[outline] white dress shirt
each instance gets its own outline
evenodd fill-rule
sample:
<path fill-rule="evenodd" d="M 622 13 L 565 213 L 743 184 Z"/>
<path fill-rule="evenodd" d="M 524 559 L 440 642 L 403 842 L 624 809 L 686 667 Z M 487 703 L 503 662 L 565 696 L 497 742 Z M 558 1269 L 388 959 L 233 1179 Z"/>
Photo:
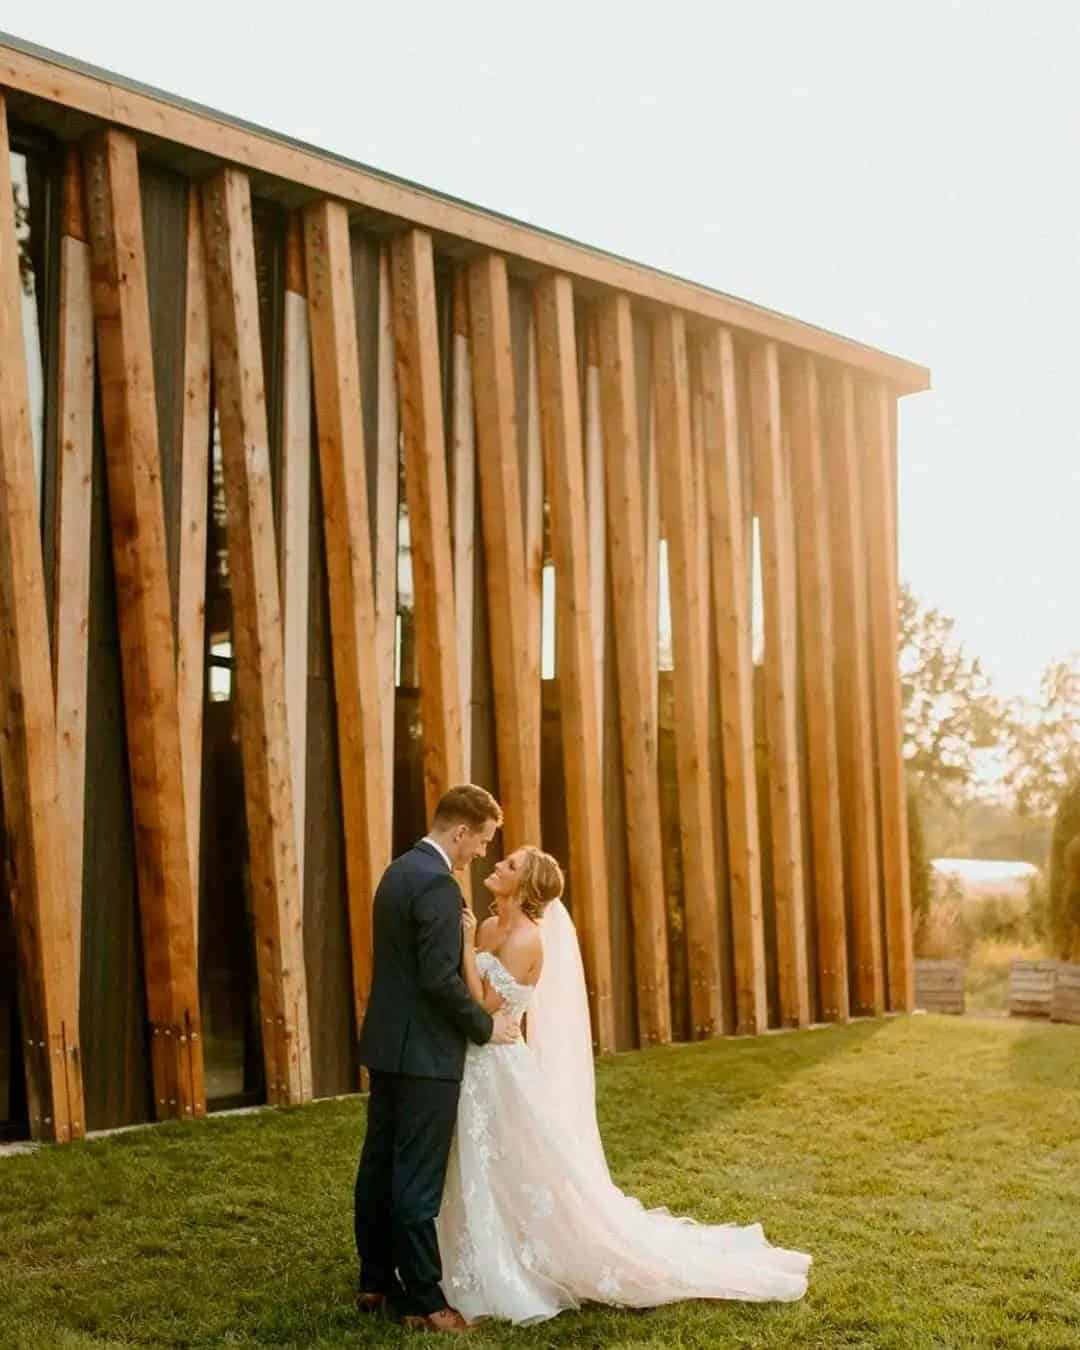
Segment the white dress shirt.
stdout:
<path fill-rule="evenodd" d="M 430 836 L 424 836 L 422 841 L 428 844 L 437 850 L 446 863 L 448 870 L 452 873 L 453 867 L 449 858 L 446 852 L 440 844 Z"/>

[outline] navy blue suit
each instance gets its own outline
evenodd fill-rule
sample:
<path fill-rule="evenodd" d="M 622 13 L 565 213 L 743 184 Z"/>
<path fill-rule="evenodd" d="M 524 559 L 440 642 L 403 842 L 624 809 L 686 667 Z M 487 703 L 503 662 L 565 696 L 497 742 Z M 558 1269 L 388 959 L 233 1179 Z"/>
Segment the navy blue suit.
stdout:
<path fill-rule="evenodd" d="M 455 1121 L 467 1039 L 483 1045 L 492 1037 L 493 1018 L 472 1001 L 460 973 L 463 901 L 460 889 L 440 852 L 423 840 L 392 863 L 382 877 L 373 902 L 373 983 L 359 1043 L 361 1062 L 369 1068 L 371 1081 L 366 1132 L 355 1187 L 355 1235 L 361 1266 L 361 1289 L 387 1293 L 409 1313 L 428 1314 L 446 1305 L 439 1286 L 441 1271 L 434 1221 L 438 1213 Z"/>

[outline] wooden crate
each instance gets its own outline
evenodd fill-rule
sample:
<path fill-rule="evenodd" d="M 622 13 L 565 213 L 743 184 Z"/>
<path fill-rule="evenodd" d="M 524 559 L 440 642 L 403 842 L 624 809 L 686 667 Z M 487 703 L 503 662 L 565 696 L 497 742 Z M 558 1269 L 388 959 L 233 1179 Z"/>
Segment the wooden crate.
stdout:
<path fill-rule="evenodd" d="M 1050 1016 L 1052 1021 L 1080 1024 L 1080 964 L 1071 964 L 1059 961 L 1056 970 Z"/>
<path fill-rule="evenodd" d="M 1010 964 L 1009 987 L 1009 1014 L 1015 1016 L 1050 1017 L 1055 983 L 1055 976 L 1059 963 L 1051 960 L 1035 961 L 1015 961 Z"/>
<path fill-rule="evenodd" d="M 928 1012 L 954 1014 L 963 1014 L 965 1010 L 964 991 L 966 963 L 958 960 L 918 959 L 914 963 L 915 1007 Z"/>

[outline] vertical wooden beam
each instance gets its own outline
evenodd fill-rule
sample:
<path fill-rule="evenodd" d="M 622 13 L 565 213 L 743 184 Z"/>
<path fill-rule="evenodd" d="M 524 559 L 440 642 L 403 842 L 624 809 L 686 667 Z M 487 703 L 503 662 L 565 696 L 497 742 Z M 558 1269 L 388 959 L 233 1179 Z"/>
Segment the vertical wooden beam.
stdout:
<path fill-rule="evenodd" d="M 595 1044 L 602 1054 L 615 1048 L 608 872 L 605 846 L 600 725 L 590 604 L 590 573 L 572 283 L 565 275 L 542 279 L 536 290 L 536 329 L 539 361 L 538 382 L 546 476 L 550 495 L 552 548 L 556 572 L 559 640 L 557 650 L 570 850 L 570 874 L 576 920 L 581 933 Z"/>
<path fill-rule="evenodd" d="M 542 443 L 536 330 L 534 319 L 531 315 L 528 328 L 527 375 L 527 421 L 525 431 L 525 462 L 522 486 L 523 536 L 526 599 L 528 616 L 529 697 L 541 698 L 543 557 L 544 533 L 544 452 Z M 540 733 L 534 745 L 538 761 L 534 772 L 539 780 Z"/>
<path fill-rule="evenodd" d="M 298 213 L 291 214 L 287 226 L 284 306 L 282 432 L 280 484 L 280 590 L 282 609 L 284 676 L 295 827 L 295 844 L 300 893 L 303 898 L 306 821 L 306 790 L 309 641 L 312 438 L 311 351 L 303 252 L 303 224 Z"/>
<path fill-rule="evenodd" d="M 825 440 L 828 468 L 835 663 L 837 736 L 845 874 L 848 892 L 849 961 L 852 1009 L 860 1015 L 881 1014 L 884 1004 L 874 779 L 864 542 L 865 526 L 854 381 L 850 371 L 831 374 L 824 384 Z"/>
<path fill-rule="evenodd" d="M 429 819 L 440 795 L 464 777 L 458 637 L 455 615 L 454 590 L 433 253 L 430 235 L 412 229 L 394 239 L 392 246 L 392 284 L 397 375 L 412 556 L 424 748 L 425 797 Z"/>
<path fill-rule="evenodd" d="M 56 503 L 54 531 L 54 579 L 52 651 L 56 702 L 57 763 L 61 815 L 64 822 L 68 872 L 66 892 L 70 900 L 75 997 L 77 1008 L 81 981 L 81 953 L 89 637 L 90 547 L 92 491 L 94 368 L 90 248 L 84 210 L 81 160 L 77 147 L 70 147 L 66 157 L 60 249 L 60 294 L 57 408 Z"/>
<path fill-rule="evenodd" d="M 653 381 L 658 472 L 666 534 L 673 651 L 679 815 L 689 968 L 692 1034 L 699 1039 L 722 1031 L 722 1004 L 708 708 L 708 592 L 704 591 L 694 483 L 694 460 L 691 433 L 689 377 L 684 318 L 679 312 L 666 310 L 653 323 Z"/>
<path fill-rule="evenodd" d="M 206 1110 L 196 965 L 195 923 L 184 794 L 174 639 L 167 562 L 146 271 L 136 147 L 131 135 L 109 128 L 89 141 L 84 160 L 92 258 L 93 291 L 130 768 L 156 1110 L 159 1117 L 197 1115 Z"/>
<path fill-rule="evenodd" d="M 671 1040 L 671 1028 L 656 740 L 653 712 L 656 678 L 655 650 L 649 650 L 640 455 L 634 355 L 630 305 L 627 296 L 617 295 L 601 303 L 598 312 L 598 344 L 605 451 L 609 549 L 614 594 L 618 608 L 617 673 L 621 741 L 629 837 L 629 858 L 640 1041 L 644 1044 Z"/>
<path fill-rule="evenodd" d="M 810 1020 L 805 933 L 805 909 L 797 727 L 796 638 L 796 584 L 792 538 L 794 523 L 783 443 L 779 357 L 775 343 L 756 345 L 750 352 L 751 428 L 756 482 L 760 481 L 760 520 L 765 632 L 764 666 L 770 805 L 778 959 L 780 1018 L 783 1026 L 806 1026 Z"/>
<path fill-rule="evenodd" d="M 5 103 L 0 95 L 0 330 L 0 727 L 0 762 L 9 866 L 8 885 L 12 905 L 31 1134 L 35 1139 L 65 1141 L 84 1135 L 85 1124 L 75 971 L 77 956 L 72 927 L 73 903 L 58 783 L 57 734 L 30 413 L 29 385 L 23 337 L 18 243 L 15 235 Z"/>
<path fill-rule="evenodd" d="M 376 665 L 380 694 L 387 821 L 393 821 L 395 693 L 395 649 L 396 645 L 400 430 L 394 346 L 390 246 L 384 243 L 379 252 L 377 361 L 376 474 L 375 520 L 377 525 L 373 557 L 376 637 Z"/>
<path fill-rule="evenodd" d="M 391 854 L 391 835 L 385 779 L 384 722 L 378 680 L 369 666 L 376 642 L 376 623 L 351 253 L 347 213 L 342 205 L 321 200 L 306 207 L 304 217 L 307 287 L 326 546 L 341 788 L 344 824 L 354 1004 L 357 1029 L 362 1024 L 370 988 L 372 951 L 371 906 L 374 890 Z"/>
<path fill-rule="evenodd" d="M 462 777 L 468 779 L 471 774 L 476 504 L 475 424 L 473 403 L 471 358 L 469 344 L 468 285 L 466 269 L 462 265 L 454 273 L 451 368 L 452 372 L 451 511 L 453 547 L 453 568 L 462 723 Z"/>
<path fill-rule="evenodd" d="M 704 338 L 702 353 L 703 434 L 706 448 L 707 495 L 721 708 L 725 814 L 732 927 L 736 1028 L 738 1034 L 758 1034 L 766 1029 L 767 1013 L 759 831 L 754 750 L 754 722 L 750 579 L 750 541 L 745 521 L 738 380 L 732 336 L 727 330 L 713 329 Z"/>
<path fill-rule="evenodd" d="M 604 659 L 606 643 L 607 550 L 606 541 L 605 481 L 600 392 L 600 374 L 595 321 L 590 317 L 586 327 L 586 343 L 584 409 L 585 486 L 587 502 L 587 542 L 588 546 L 590 611 L 592 622 L 598 708 L 603 709 L 605 682 Z M 600 716 L 601 752 L 603 748 L 604 717 Z"/>
<path fill-rule="evenodd" d="M 829 513 L 822 452 L 822 425 L 817 367 L 812 357 L 801 353 L 794 357 L 788 383 L 788 412 L 800 603 L 801 665 L 806 723 L 812 857 L 816 897 L 818 976 L 823 1018 L 828 1021 L 847 1020 L 849 1009 L 844 878 L 834 682 L 833 598 L 829 562 Z"/>
<path fill-rule="evenodd" d="M 649 736 L 658 744 L 659 724 L 659 551 L 662 533 L 659 476 L 657 457 L 657 408 L 651 380 L 647 391 L 648 403 L 647 430 L 644 465 L 643 508 L 645 539 L 645 586 L 647 673 L 650 691 L 650 717 Z M 669 559 L 668 581 L 670 602 L 670 563 Z"/>
<path fill-rule="evenodd" d="M 311 1097 L 311 1063 L 302 926 L 303 913 L 297 859 L 281 616 L 249 186 L 245 173 L 223 168 L 202 186 L 212 349 L 226 499 L 237 701 L 242 759 L 267 1091 L 271 1103 L 297 1103 Z"/>
<path fill-rule="evenodd" d="M 911 1011 L 914 1005 L 913 964 L 906 787 L 902 734 L 902 711 L 898 661 L 898 587 L 896 565 L 896 522 L 892 424 L 894 397 L 883 381 L 862 381 L 858 400 L 866 515 L 865 554 L 869 593 L 871 662 L 881 824 L 889 1006 L 895 1011 Z"/>
<path fill-rule="evenodd" d="M 210 434 L 210 338 L 203 235 L 198 190 L 193 185 L 189 191 L 185 301 L 186 309 L 183 366 L 184 407 L 181 430 L 180 529 L 177 611 L 177 682 L 186 823 L 195 939 L 197 944 L 199 915 L 203 725 L 206 657 L 205 644 L 206 561 L 208 513 L 208 465 Z"/>
<path fill-rule="evenodd" d="M 519 465 L 516 434 L 508 288 L 505 259 L 488 254 L 470 265 L 469 271 L 475 417 L 490 622 L 499 781 L 504 813 L 504 846 L 508 850 L 540 840 L 539 736 L 540 698 L 529 650 L 530 622 L 526 584 Z"/>

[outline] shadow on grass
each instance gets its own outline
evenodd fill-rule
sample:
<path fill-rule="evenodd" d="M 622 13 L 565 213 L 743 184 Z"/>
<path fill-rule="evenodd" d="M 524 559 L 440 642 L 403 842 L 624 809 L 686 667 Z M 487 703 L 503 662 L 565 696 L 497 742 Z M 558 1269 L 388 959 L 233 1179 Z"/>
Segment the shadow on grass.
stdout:
<path fill-rule="evenodd" d="M 1012 1078 L 1057 1090 L 1073 1092 L 1080 1088 L 1080 1026 L 1051 1022 L 1041 1019 L 1015 1019 L 1010 1019 L 1010 1031 L 1014 1028 L 1009 1057 L 1009 1071 Z M 1066 1068 L 1063 1075 L 1061 1049 L 1071 1042 L 1075 1048 L 1070 1067 Z"/>

